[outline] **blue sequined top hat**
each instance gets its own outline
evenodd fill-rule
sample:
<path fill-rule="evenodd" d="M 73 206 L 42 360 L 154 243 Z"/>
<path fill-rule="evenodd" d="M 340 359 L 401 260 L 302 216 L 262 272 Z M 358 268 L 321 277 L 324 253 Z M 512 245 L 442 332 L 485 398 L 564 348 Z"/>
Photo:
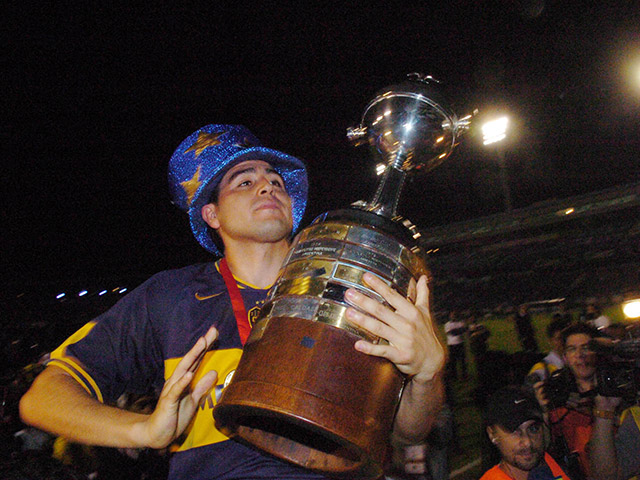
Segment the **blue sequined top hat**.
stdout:
<path fill-rule="evenodd" d="M 192 232 L 200 244 L 207 250 L 216 255 L 221 254 L 210 235 L 209 227 L 201 217 L 201 208 L 208 203 L 212 194 L 227 170 L 240 162 L 248 160 L 262 160 L 267 162 L 282 176 L 287 191 L 292 200 L 293 231 L 297 229 L 302 219 L 307 202 L 308 184 L 306 169 L 302 161 L 294 157 L 278 151 L 261 146 L 260 142 L 246 127 L 237 125 L 219 125 L 213 124 L 202 127 L 184 140 L 174 152 L 169 163 L 168 178 L 172 202 L 189 215 Z"/>

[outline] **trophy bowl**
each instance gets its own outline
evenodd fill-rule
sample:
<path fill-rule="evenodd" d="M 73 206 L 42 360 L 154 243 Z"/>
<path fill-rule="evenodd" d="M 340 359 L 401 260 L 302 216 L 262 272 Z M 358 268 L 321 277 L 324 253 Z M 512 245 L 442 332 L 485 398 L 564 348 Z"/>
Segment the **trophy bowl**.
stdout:
<path fill-rule="evenodd" d="M 353 288 L 383 303 L 384 299 L 366 285 L 362 278 L 365 272 L 373 273 L 405 297 L 418 277 L 428 274 L 426 255 L 418 245 L 419 232 L 410 222 L 395 213 L 405 174 L 412 169 L 432 169 L 449 155 L 464 124 L 449 110 L 433 79 L 413 74 L 404 82 L 384 90 L 368 104 L 360 126 L 348 131 L 348 137 L 356 144 L 369 143 L 378 162 L 384 161 L 386 168 L 372 201 L 355 203 L 350 208 L 323 213 L 297 235 L 248 339 L 240 362 L 213 413 L 216 425 L 222 432 L 295 464 L 335 477 L 350 478 L 376 478 L 382 475 L 395 413 L 400 400 L 405 379 L 394 364 L 385 359 L 364 354 L 353 349 L 355 342 L 362 338 L 374 343 L 387 341 L 349 322 L 345 314 L 350 306 L 344 296 L 347 289 Z"/>

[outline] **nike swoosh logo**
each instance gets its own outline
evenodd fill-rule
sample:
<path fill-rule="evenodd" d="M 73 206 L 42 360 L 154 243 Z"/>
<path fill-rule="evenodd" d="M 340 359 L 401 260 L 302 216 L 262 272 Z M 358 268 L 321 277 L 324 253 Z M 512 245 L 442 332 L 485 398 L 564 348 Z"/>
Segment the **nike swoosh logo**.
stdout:
<path fill-rule="evenodd" d="M 216 294 L 205 296 L 201 296 L 197 291 L 195 294 L 195 298 L 199 301 L 201 301 L 213 298 L 218 296 L 222 294 L 224 292 L 221 292 Z"/>

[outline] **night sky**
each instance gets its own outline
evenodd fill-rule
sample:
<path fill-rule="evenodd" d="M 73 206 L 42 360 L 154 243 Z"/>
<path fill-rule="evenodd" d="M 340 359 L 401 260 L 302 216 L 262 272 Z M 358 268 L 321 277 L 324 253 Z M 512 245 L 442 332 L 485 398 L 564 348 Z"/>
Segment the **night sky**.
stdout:
<path fill-rule="evenodd" d="M 514 205 L 518 209 L 546 199 L 569 197 L 640 180 L 640 3 L 631 1 L 588 2 L 508 0 L 467 2 L 241 2 L 208 1 L 170 6 L 156 1 L 143 8 L 109 2 L 16 2 L 3 9 L 3 55 L 1 136 L 3 148 L 3 190 L 0 205 L 3 244 L 1 265 L 4 283 L 17 288 L 103 277 L 149 274 L 209 258 L 191 236 L 186 216 L 169 203 L 165 169 L 172 152 L 187 135 L 207 123 L 241 123 L 248 127 L 268 146 L 299 156 L 310 166 L 311 198 L 304 225 L 324 211 L 344 207 L 356 200 L 370 198 L 375 188 L 374 166 L 366 149 L 355 149 L 346 142 L 345 129 L 358 123 L 368 101 L 383 87 L 400 82 L 408 72 L 419 71 L 442 80 L 459 116 L 477 108 L 482 116 L 502 111 L 510 116 L 512 129 L 505 145 Z M 412 178 L 404 192 L 399 211 L 422 229 L 500 212 L 502 201 L 495 151 L 483 148 L 478 135 L 469 134 L 449 160 L 431 173 Z"/>

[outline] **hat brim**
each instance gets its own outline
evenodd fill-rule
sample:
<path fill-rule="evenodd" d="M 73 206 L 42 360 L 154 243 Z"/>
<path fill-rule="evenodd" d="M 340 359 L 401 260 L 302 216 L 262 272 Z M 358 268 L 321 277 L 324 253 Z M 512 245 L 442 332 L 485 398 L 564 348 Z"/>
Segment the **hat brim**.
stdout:
<path fill-rule="evenodd" d="M 292 210 L 293 228 L 292 233 L 296 231 L 299 226 L 305 211 L 308 192 L 308 184 L 305 166 L 303 162 L 297 158 L 279 151 L 263 147 L 250 147 L 242 150 L 228 157 L 227 162 L 207 179 L 203 183 L 197 190 L 189 207 L 188 213 L 192 231 L 197 240 L 206 250 L 215 255 L 222 255 L 212 238 L 209 225 L 203 220 L 201 212 L 203 206 L 209 203 L 211 197 L 225 173 L 234 166 L 244 161 L 253 160 L 261 160 L 270 164 L 283 178 L 286 190 L 292 201 Z"/>

